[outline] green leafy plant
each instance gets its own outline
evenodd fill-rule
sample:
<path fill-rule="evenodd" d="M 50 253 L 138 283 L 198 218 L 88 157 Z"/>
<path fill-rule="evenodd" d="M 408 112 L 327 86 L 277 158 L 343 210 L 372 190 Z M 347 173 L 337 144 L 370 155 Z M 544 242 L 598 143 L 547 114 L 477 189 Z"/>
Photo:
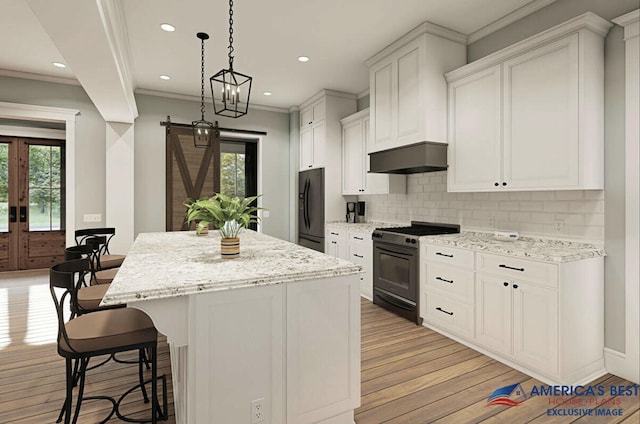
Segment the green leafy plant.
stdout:
<path fill-rule="evenodd" d="M 242 199 L 238 197 L 231 197 L 218 193 L 211 197 L 198 200 L 189 199 L 183 203 L 187 208 L 186 223 L 198 222 L 197 229 L 197 233 L 199 234 L 212 223 L 219 231 L 223 238 L 236 238 L 242 228 L 247 228 L 251 222 L 258 222 L 259 218 L 256 212 L 262 209 L 251 205 L 259 196 L 253 196 Z"/>

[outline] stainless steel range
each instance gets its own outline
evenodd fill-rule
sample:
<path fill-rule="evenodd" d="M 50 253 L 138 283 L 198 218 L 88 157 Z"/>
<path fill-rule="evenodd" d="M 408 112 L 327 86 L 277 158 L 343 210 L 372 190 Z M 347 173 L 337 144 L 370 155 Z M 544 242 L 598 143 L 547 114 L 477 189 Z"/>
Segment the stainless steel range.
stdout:
<path fill-rule="evenodd" d="M 386 228 L 378 228 L 372 233 L 373 245 L 373 297 L 374 303 L 419 324 L 423 321 L 419 318 L 419 237 L 423 236 L 456 233 L 460 233 L 460 225 L 412 221 L 410 227 Z"/>

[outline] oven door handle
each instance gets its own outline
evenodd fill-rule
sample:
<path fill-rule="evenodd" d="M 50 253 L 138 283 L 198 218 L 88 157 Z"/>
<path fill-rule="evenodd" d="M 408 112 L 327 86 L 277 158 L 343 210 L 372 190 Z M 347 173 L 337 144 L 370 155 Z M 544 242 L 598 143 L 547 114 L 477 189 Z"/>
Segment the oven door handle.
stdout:
<path fill-rule="evenodd" d="M 411 257 L 415 255 L 415 253 L 405 253 L 387 249 L 383 247 L 377 246 L 375 248 L 383 252 L 393 255 L 395 255 L 407 257 Z"/>
<path fill-rule="evenodd" d="M 406 303 L 402 303 L 397 300 L 395 296 L 390 296 L 378 289 L 376 292 L 376 296 L 380 297 L 383 300 L 395 306 L 404 310 L 411 311 L 413 311 L 414 306 L 416 305 L 409 306 L 408 307 Z"/>

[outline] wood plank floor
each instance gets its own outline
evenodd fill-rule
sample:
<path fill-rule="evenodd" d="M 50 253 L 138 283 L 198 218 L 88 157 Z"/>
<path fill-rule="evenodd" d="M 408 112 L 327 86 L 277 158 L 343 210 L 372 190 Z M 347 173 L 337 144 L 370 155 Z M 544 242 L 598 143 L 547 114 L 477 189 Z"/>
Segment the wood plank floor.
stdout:
<path fill-rule="evenodd" d="M 518 407 L 486 406 L 486 399 L 496 388 L 520 382 L 526 391 L 540 382 L 495 361 L 424 327 L 419 327 L 363 299 L 362 306 L 362 392 L 361 407 L 356 410 L 357 424 L 382 423 L 528 423 L 613 423 L 638 424 L 640 420 L 640 401 L 638 397 L 619 398 L 624 412 L 622 417 L 611 418 L 547 416 L 548 397 L 532 397 Z M 64 398 L 64 361 L 57 354 L 55 346 L 56 328 L 55 314 L 48 289 L 48 272 L 35 271 L 0 275 L 0 423 L 54 423 Z M 136 366 L 109 363 L 89 373 L 86 394 L 106 394 L 116 397 L 137 382 Z M 94 423 L 100 421 L 110 409 L 104 401 L 88 401 L 82 408 L 79 423 Z M 159 341 L 159 374 L 167 374 L 171 416 L 168 423 L 175 423 L 172 404 L 169 351 L 164 338 Z M 139 416 L 149 413 L 137 390 L 127 400 L 124 411 Z M 632 384 L 615 376 L 607 375 L 593 383 L 607 386 Z"/>

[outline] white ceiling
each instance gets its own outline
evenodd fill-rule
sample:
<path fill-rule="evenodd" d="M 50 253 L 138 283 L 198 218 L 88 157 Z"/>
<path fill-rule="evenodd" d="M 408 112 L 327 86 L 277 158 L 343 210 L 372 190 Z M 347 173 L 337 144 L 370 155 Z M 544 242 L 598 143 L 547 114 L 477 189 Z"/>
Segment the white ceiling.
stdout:
<path fill-rule="evenodd" d="M 299 104 L 322 88 L 338 90 L 357 94 L 368 88 L 368 75 L 365 60 L 402 35 L 425 20 L 466 34 L 470 34 L 531 2 L 525 0 L 236 0 L 234 6 L 235 70 L 254 76 L 252 102 L 268 106 L 287 107 Z M 206 77 L 227 66 L 228 4 L 226 0 L 122 0 L 134 88 L 200 96 L 200 41 L 194 36 L 198 31 L 207 32 L 211 37 L 206 44 Z M 50 62 L 65 60 L 25 0 L 1 0 L 0 5 L 0 37 L 3 41 L 0 53 L 0 70 L 11 71 L 74 79 L 73 69 L 54 68 Z M 173 34 L 162 31 L 158 25 L 164 21 L 175 25 L 177 29 Z M 295 59 L 301 55 L 309 56 L 312 61 L 302 64 Z M 158 79 L 161 74 L 171 75 L 169 82 Z M 67 18 L 70 24 L 79 17 L 70 13 Z M 77 37 L 92 38 L 90 33 L 78 33 Z M 274 94 L 269 97 L 262 95 L 268 90 Z M 104 71 L 96 65 L 95 73 Z"/>

